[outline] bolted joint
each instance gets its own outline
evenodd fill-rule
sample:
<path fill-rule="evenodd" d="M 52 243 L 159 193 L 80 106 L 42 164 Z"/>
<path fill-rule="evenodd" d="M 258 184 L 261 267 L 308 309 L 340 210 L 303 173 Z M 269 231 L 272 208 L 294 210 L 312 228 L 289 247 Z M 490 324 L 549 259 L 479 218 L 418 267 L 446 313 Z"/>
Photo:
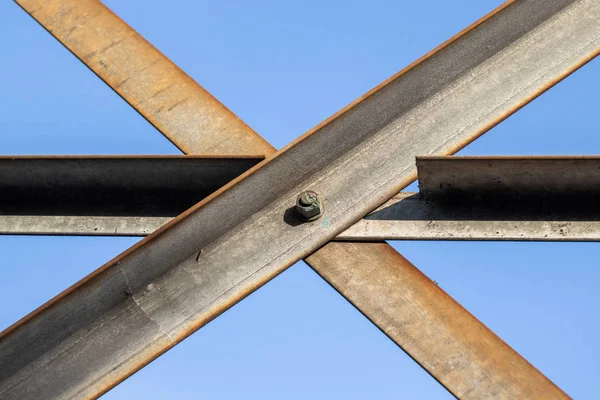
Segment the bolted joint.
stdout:
<path fill-rule="evenodd" d="M 308 221 L 312 221 L 318 219 L 322 215 L 323 211 L 323 202 L 320 198 L 315 192 L 311 191 L 304 191 L 297 197 L 295 209 L 298 214 L 303 220 Z"/>

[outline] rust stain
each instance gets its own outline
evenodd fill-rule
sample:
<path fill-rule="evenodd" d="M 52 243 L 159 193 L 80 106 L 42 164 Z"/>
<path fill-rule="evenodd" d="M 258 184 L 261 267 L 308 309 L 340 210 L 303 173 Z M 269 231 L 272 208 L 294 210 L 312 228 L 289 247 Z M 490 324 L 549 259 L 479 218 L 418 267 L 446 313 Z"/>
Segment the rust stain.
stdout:
<path fill-rule="evenodd" d="M 67 34 L 67 36 L 73 33 L 78 27 L 79 26 L 74 26 L 70 28 Z"/>
<path fill-rule="evenodd" d="M 118 45 L 127 39 L 126 37 L 118 40 L 116 40 L 112 42 L 107 46 L 101 49 L 98 54 L 102 54 L 109 50 L 110 49 Z"/>
<path fill-rule="evenodd" d="M 117 89 L 124 85 L 126 83 L 132 78 L 130 77 L 128 77 L 124 79 L 118 83 L 115 87 Z"/>
<path fill-rule="evenodd" d="M 177 102 L 170 107 L 169 107 L 167 111 L 171 111 L 177 107 L 187 102 L 190 99 L 184 99 Z"/>
<path fill-rule="evenodd" d="M 168 90 L 174 86 L 174 84 L 169 84 L 169 85 L 155 92 L 151 97 L 154 98 L 158 96 Z"/>

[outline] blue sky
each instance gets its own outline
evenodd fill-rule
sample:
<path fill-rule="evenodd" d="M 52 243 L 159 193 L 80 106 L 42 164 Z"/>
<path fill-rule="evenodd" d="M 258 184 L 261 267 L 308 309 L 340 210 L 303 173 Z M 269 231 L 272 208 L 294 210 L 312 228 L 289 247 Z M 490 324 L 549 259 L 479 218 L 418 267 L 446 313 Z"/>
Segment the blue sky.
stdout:
<path fill-rule="evenodd" d="M 404 2 L 376 0 L 368 1 L 204 1 L 106 0 L 106 4 L 275 146 L 281 147 L 501 3 L 497 0 L 481 0 Z M 450 395 L 303 263 L 299 263 L 105 396 L 109 399 L 142 398 L 273 399 L 330 399 L 401 398 L 446 399 Z M 596 333 L 600 328 L 599 243 L 569 243 L 397 242 L 392 245 L 575 399 L 600 398 L 600 346 Z M 176 149 L 11 1 L 0 2 L 0 78 L 3 84 L 0 99 L 0 154 L 179 154 Z M 600 154 L 600 138 L 597 121 L 600 60 L 595 60 L 460 153 L 466 155 Z M 7 326 L 137 241 L 133 238 L 0 237 L 0 330 Z"/>

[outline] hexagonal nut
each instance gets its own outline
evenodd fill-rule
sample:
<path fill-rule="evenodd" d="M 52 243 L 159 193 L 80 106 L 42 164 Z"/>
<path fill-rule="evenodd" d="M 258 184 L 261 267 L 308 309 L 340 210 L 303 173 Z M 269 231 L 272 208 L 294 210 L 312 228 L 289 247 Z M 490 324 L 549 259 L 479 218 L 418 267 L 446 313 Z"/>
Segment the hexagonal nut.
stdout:
<path fill-rule="evenodd" d="M 312 221 L 318 219 L 322 215 L 323 211 L 323 203 L 319 196 L 315 192 L 311 191 L 305 191 L 300 194 L 297 198 L 295 208 L 297 213 L 303 220 L 308 221 Z"/>

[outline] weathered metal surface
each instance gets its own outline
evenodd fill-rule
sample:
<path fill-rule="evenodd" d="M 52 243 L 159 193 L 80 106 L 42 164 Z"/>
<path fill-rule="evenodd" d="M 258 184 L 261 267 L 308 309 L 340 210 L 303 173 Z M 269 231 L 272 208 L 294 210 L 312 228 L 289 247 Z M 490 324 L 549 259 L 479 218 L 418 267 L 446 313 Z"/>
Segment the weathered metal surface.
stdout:
<path fill-rule="evenodd" d="M 172 217 L 151 217 L 145 216 L 141 217 L 127 216 L 92 216 L 64 215 L 60 216 L 52 215 L 0 215 L 0 234 L 19 235 L 53 235 L 100 236 L 147 236 L 170 221 Z"/>
<path fill-rule="evenodd" d="M 0 394 L 4 397 L 64 396 L 69 398 L 101 394 L 181 340 L 297 260 L 305 256 L 390 197 L 416 176 L 412 158 L 415 154 L 450 154 L 468 143 L 599 53 L 600 29 L 596 22 L 600 9 L 592 0 L 569 1 L 539 1 L 512 2 L 398 75 L 287 148 L 204 201 L 12 327 L 0 335 Z M 319 222 L 299 224 L 288 216 L 296 195 L 307 188 L 319 192 L 328 206 Z"/>
<path fill-rule="evenodd" d="M 326 258 L 316 252 L 305 260 L 325 279 L 457 398 L 466 399 L 565 399 L 569 397 L 434 283 L 403 257 L 382 243 L 349 243 L 331 242 L 323 248 L 328 250 Z"/>
<path fill-rule="evenodd" d="M 512 241 L 600 241 L 600 213 L 588 197 L 581 202 L 575 197 L 556 201 L 546 198 L 543 203 L 536 201 L 493 204 L 488 202 L 473 202 L 471 197 L 463 201 L 456 197 L 451 205 L 420 198 L 419 193 L 401 192 L 383 205 L 338 235 L 335 240 L 342 241 L 423 240 L 489 240 Z M 0 215 L 0 234 L 119 236 L 146 236 L 170 221 L 171 217 L 133 216 L 104 216 Z"/>
<path fill-rule="evenodd" d="M 297 197 L 296 202 L 295 209 L 299 217 L 305 221 L 312 221 L 318 219 L 322 214 L 324 209 L 324 205 L 318 194 L 312 191 L 304 191 Z"/>
<path fill-rule="evenodd" d="M 145 118 L 160 131 L 173 133 L 167 137 L 185 153 L 202 154 L 245 155 L 268 154 L 270 145 L 224 106 L 98 0 L 14 0 Z"/>
<path fill-rule="evenodd" d="M 336 240 L 360 240 L 364 241 L 391 240 L 507 240 L 552 241 L 600 241 L 600 172 L 600 157 L 424 157 L 416 159 L 422 193 L 401 193 L 337 236 Z"/>
<path fill-rule="evenodd" d="M 544 207 L 549 203 L 560 201 L 568 209 L 574 210 L 576 202 L 582 209 L 589 201 L 595 206 L 600 199 L 600 156 L 521 156 L 499 157 L 475 156 L 477 157 L 417 157 L 417 164 L 419 180 L 420 196 L 426 199 L 433 200 L 439 204 L 468 203 L 474 206 L 485 203 L 490 207 L 512 209 L 527 208 L 528 204 L 535 203 L 533 208 Z"/>
<path fill-rule="evenodd" d="M 0 234 L 34 234 L 136 236 L 146 236 L 204 198 L 264 159 L 262 156 L 214 157 L 186 156 L 1 156 L 0 164 Z"/>
<path fill-rule="evenodd" d="M 263 156 L 247 157 L 151 156 L 17 156 L 0 156 L 0 215 L 95 216 L 176 216 L 209 195 L 263 160 Z"/>
<path fill-rule="evenodd" d="M 335 240 L 342 241 L 421 240 L 484 240 L 507 241 L 600 241 L 600 216 L 597 210 L 556 208 L 535 208 L 523 210 L 475 208 L 467 203 L 462 207 L 441 207 L 432 202 L 420 199 L 417 193 L 402 192 L 355 224 L 338 235 Z M 127 216 L 112 217 L 107 216 L 0 215 L 0 234 L 41 235 L 131 236 L 146 236 L 170 221 L 171 217 Z"/>

